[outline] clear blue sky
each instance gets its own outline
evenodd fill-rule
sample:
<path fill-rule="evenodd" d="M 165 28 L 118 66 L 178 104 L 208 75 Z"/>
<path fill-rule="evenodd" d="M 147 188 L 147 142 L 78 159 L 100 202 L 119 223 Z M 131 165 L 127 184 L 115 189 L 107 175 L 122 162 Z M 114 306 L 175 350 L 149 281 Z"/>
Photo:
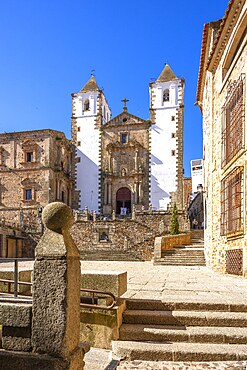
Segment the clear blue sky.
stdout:
<path fill-rule="evenodd" d="M 227 4 L 227 0 L 175 0 L 171 1 L 159 0 L 128 0 L 122 1 L 109 0 L 0 0 L 0 54 L 0 132 L 7 132 L 49 128 L 63 131 L 70 139 L 71 93 L 78 92 L 90 77 L 91 70 L 95 68 L 95 74 L 99 87 L 103 87 L 114 117 L 122 111 L 121 98 L 129 98 L 128 111 L 145 119 L 149 119 L 149 103 L 148 86 L 151 78 L 157 78 L 167 61 L 177 76 L 184 77 L 186 82 L 185 93 L 184 162 L 185 175 L 190 176 L 190 159 L 202 158 L 202 138 L 201 115 L 198 107 L 194 106 L 196 91 L 203 24 L 223 17 Z"/>

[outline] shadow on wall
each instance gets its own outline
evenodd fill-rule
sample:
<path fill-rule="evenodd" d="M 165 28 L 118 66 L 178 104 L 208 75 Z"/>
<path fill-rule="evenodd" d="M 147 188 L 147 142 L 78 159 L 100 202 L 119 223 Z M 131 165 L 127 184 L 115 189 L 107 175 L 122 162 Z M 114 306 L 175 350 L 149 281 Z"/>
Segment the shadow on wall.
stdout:
<path fill-rule="evenodd" d="M 161 134 L 163 131 L 163 129 L 156 125 L 152 125 L 152 130 L 159 134 Z"/>
<path fill-rule="evenodd" d="M 90 210 L 98 211 L 98 198 L 99 192 L 98 188 L 99 174 L 99 168 L 97 164 L 92 161 L 92 160 L 79 150 L 77 148 L 77 155 L 80 159 L 80 161 L 77 165 L 77 183 L 76 185 L 78 190 L 80 190 L 80 208 L 83 209 L 86 207 Z"/>
<path fill-rule="evenodd" d="M 163 164 L 163 162 L 155 156 L 152 154 L 151 157 L 151 165 L 159 165 Z"/>
<path fill-rule="evenodd" d="M 159 209 L 161 208 L 161 204 L 165 202 L 166 203 L 168 203 L 170 201 L 170 197 L 169 193 L 165 192 L 164 190 L 160 188 L 159 183 L 156 177 L 152 175 L 151 176 L 151 186 L 152 192 L 151 196 L 152 200 L 152 205 L 153 209 Z"/>

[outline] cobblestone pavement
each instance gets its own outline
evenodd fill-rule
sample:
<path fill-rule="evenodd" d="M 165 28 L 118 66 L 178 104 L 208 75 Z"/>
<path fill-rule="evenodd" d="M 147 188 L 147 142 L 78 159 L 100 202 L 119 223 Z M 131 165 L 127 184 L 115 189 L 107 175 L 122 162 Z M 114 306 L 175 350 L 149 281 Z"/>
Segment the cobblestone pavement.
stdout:
<path fill-rule="evenodd" d="M 232 370 L 247 370 L 247 361 L 231 362 L 172 362 L 174 363 L 168 362 L 160 362 L 144 361 L 140 361 L 134 360 L 136 361 L 120 361 L 120 364 L 117 368 L 117 370 L 135 370 L 133 369 L 140 370 L 187 370 L 191 369 L 196 370 L 202 370 L 206 369 L 211 370 L 227 370 L 225 369 Z"/>

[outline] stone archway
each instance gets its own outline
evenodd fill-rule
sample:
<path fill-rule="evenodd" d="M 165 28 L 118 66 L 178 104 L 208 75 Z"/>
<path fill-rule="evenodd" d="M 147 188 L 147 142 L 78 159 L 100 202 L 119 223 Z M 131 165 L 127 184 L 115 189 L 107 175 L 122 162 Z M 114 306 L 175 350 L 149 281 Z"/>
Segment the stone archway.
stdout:
<path fill-rule="evenodd" d="M 126 209 L 127 213 L 130 213 L 131 211 L 131 192 L 127 187 L 123 187 L 119 189 L 118 190 L 116 194 L 116 213 L 119 214 L 120 214 L 121 207 L 127 208 Z"/>

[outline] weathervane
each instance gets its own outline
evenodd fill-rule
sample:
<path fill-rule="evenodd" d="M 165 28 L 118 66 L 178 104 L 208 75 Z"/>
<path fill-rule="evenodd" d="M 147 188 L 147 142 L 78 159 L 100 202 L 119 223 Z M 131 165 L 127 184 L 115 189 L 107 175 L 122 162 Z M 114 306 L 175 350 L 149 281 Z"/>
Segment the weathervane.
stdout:
<path fill-rule="evenodd" d="M 129 103 L 129 100 L 125 98 L 122 100 L 120 101 L 124 103 L 123 111 L 127 111 L 127 105 L 126 105 L 128 101 Z"/>
<path fill-rule="evenodd" d="M 95 69 L 92 69 L 91 72 L 91 76 L 94 76 L 95 74 Z"/>

